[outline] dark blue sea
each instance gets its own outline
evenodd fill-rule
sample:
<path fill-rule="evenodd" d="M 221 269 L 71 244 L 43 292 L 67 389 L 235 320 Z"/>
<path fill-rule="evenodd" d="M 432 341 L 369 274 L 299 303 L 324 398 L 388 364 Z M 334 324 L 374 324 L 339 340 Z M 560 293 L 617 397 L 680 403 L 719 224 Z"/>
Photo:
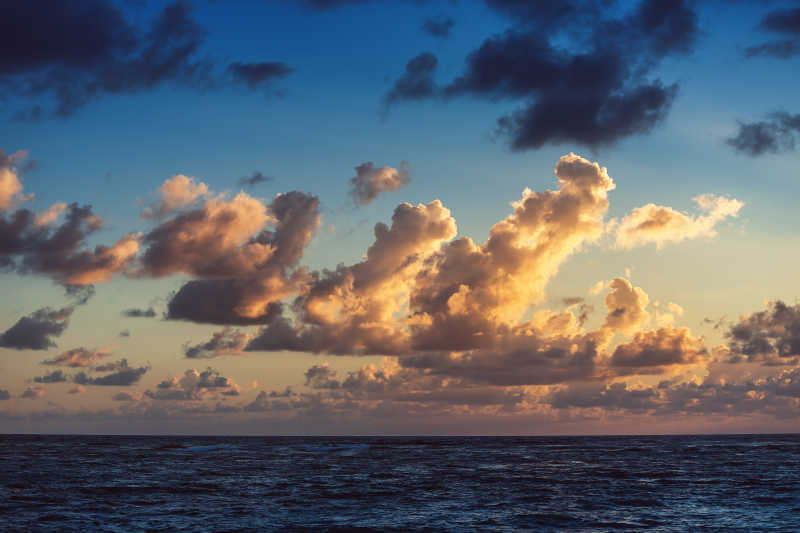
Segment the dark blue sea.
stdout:
<path fill-rule="evenodd" d="M 800 531 L 800 435 L 753 436 L 547 437 L 503 438 L 347 438 L 297 437 L 275 438 L 67 436 L 0 436 L 0 531 L 14 531 L 588 531 Z"/>

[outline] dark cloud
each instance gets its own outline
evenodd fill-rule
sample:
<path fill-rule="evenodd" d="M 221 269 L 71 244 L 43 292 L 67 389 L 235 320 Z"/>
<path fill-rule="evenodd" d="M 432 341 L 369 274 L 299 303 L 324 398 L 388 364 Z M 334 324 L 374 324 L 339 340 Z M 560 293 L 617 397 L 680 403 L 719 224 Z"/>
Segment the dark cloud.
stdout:
<path fill-rule="evenodd" d="M 54 108 L 45 112 L 40 102 L 16 113 L 17 118 L 39 118 L 46 114 L 62 117 L 70 116 L 83 106 L 106 94 L 124 94 L 149 90 L 168 84 L 207 88 L 223 81 L 223 76 L 216 72 L 213 62 L 202 56 L 200 50 L 205 41 L 206 33 L 194 20 L 190 3 L 181 0 L 168 4 L 151 20 L 144 24 L 138 22 L 138 14 L 128 14 L 111 0 L 88 0 L 77 5 L 69 5 L 57 0 L 32 0 L 16 5 L 5 3 L 0 7 L 0 47 L 6 52 L 0 62 L 0 83 L 7 94 L 14 93 L 31 98 L 46 98 L 55 102 Z M 286 74 L 283 63 L 234 63 L 230 65 L 228 74 L 252 88 L 259 86 L 269 78 Z"/>
<path fill-rule="evenodd" d="M 442 15 L 443 16 L 427 18 L 422 24 L 421 29 L 433 37 L 441 38 L 445 38 L 449 36 L 451 31 L 455 25 L 455 21 L 451 17 Z"/>
<path fill-rule="evenodd" d="M 231 280 L 194 280 L 186 283 L 175 293 L 171 296 L 167 306 L 166 318 L 170 320 L 183 320 L 200 323 L 243 326 L 268 324 L 281 314 L 281 305 L 276 302 L 270 302 L 262 311 L 243 315 L 237 310 L 241 302 L 246 300 L 251 291 L 250 286 L 246 280 L 229 279 Z"/>
<path fill-rule="evenodd" d="M 424 99 L 434 95 L 436 91 L 435 83 L 433 78 L 438 62 L 436 56 L 429 52 L 424 52 L 408 61 L 405 74 L 396 80 L 391 91 L 385 97 L 385 104 L 389 106 L 399 101 Z"/>
<path fill-rule="evenodd" d="M 285 77 L 295 71 L 286 64 L 282 62 L 256 62 L 252 63 L 234 62 L 227 67 L 227 70 L 237 82 L 244 84 L 251 89 L 267 86 L 275 79 Z"/>
<path fill-rule="evenodd" d="M 329 368 L 327 364 L 320 365 L 314 365 L 305 372 L 305 384 L 315 389 L 338 389 L 341 385 L 339 381 L 335 379 L 336 371 Z"/>
<path fill-rule="evenodd" d="M 398 169 L 387 166 L 376 168 L 372 162 L 366 162 L 356 167 L 356 175 L 350 181 L 351 189 L 350 193 L 357 205 L 367 205 L 377 198 L 380 193 L 397 190 L 410 182 L 407 161 L 402 161 Z"/>
<path fill-rule="evenodd" d="M 0 401 L 8 400 L 10 399 L 10 395 L 9 391 L 4 389 L 0 389 Z"/>
<path fill-rule="evenodd" d="M 78 299 L 79 303 L 85 303 L 94 291 L 86 287 L 97 282 L 107 281 L 113 274 L 124 269 L 138 251 L 138 236 L 134 234 L 124 236 L 111 246 L 99 245 L 92 249 L 87 249 L 86 239 L 103 227 L 102 219 L 93 213 L 91 206 L 74 204 L 65 207 L 64 222 L 60 225 L 42 224 L 34 213 L 26 209 L 18 209 L 8 216 L 0 213 L 0 262 L 22 274 L 45 274 L 66 286 L 69 294 Z"/>
<path fill-rule="evenodd" d="M 45 389 L 39 386 L 34 387 L 27 387 L 20 396 L 20 398 L 27 399 L 39 399 L 45 395 Z"/>
<path fill-rule="evenodd" d="M 221 331 L 214 333 L 209 341 L 193 345 L 184 345 L 184 354 L 186 358 L 214 358 L 222 355 L 241 354 L 246 346 L 250 336 L 244 332 L 230 328 L 226 328 Z"/>
<path fill-rule="evenodd" d="M 726 143 L 736 151 L 754 157 L 770 153 L 777 153 L 795 150 L 797 137 L 800 136 L 800 114 L 793 115 L 784 111 L 777 111 L 770 114 L 767 120 L 754 122 L 739 122 L 738 131 L 735 136 L 726 139 Z"/>
<path fill-rule="evenodd" d="M 797 364 L 800 360 L 800 305 L 791 306 L 779 300 L 770 303 L 767 309 L 741 317 L 738 322 L 731 324 L 726 334 L 729 341 L 728 346 L 733 356 L 731 362 L 747 361 L 752 362 L 761 362 L 765 364 Z"/>
<path fill-rule="evenodd" d="M 131 308 L 124 310 L 121 314 L 125 317 L 138 318 L 142 317 L 147 318 L 152 318 L 156 316 L 155 310 L 151 307 L 145 309 L 135 308 Z"/>
<path fill-rule="evenodd" d="M 238 386 L 231 380 L 223 376 L 216 370 L 209 367 L 201 372 L 194 369 L 187 370 L 180 378 L 175 377 L 163 381 L 158 384 L 155 391 L 146 391 L 144 395 L 154 400 L 191 401 L 201 400 L 208 396 L 239 396 Z"/>
<path fill-rule="evenodd" d="M 765 14 L 759 26 L 764 31 L 777 34 L 788 38 L 774 40 L 751 46 L 745 49 L 746 57 L 767 56 L 782 59 L 786 59 L 800 54 L 800 8 L 790 8 L 788 9 L 777 9 Z"/>
<path fill-rule="evenodd" d="M 575 142 L 592 147 L 610 145 L 629 136 L 647 133 L 666 115 L 677 92 L 677 85 L 664 83 L 650 76 L 663 57 L 690 52 L 699 32 L 695 13 L 688 3 L 659 0 L 643 0 L 632 11 L 617 17 L 606 1 L 564 0 L 545 4 L 502 0 L 489 1 L 489 5 L 510 18 L 513 28 L 486 40 L 468 56 L 464 73 L 442 87 L 435 87 L 432 77 L 437 62 L 431 54 L 424 54 L 410 61 L 405 72 L 386 97 L 386 103 L 437 96 L 448 98 L 465 95 L 477 96 L 492 100 L 509 99 L 526 101 L 522 108 L 498 120 L 497 133 L 508 137 L 514 150 L 535 149 L 549 143 Z"/>
<path fill-rule="evenodd" d="M 60 336 L 67 327 L 73 308 L 67 307 L 60 309 L 42 308 L 27 316 L 21 318 L 10 328 L 0 335 L 0 347 L 18 349 L 45 350 L 56 345 L 51 338 Z"/>
<path fill-rule="evenodd" d="M 74 305 L 84 305 L 95 295 L 95 287 L 92 285 L 65 285 L 66 295 L 73 299 Z"/>
<path fill-rule="evenodd" d="M 692 338 L 687 328 L 676 328 L 669 326 L 657 330 L 637 332 L 631 342 L 618 345 L 614 351 L 609 362 L 610 367 L 620 375 L 664 374 L 670 367 L 700 363 L 709 354 L 701 339 Z"/>
<path fill-rule="evenodd" d="M 126 359 L 121 359 L 120 361 L 106 365 L 95 367 L 95 371 L 106 372 L 111 372 L 102 376 L 93 376 L 89 375 L 85 372 L 79 372 L 73 378 L 73 382 L 81 385 L 104 386 L 130 386 L 138 382 L 141 378 L 150 368 L 149 366 L 135 367 L 130 367 Z"/>
<path fill-rule="evenodd" d="M 119 337 L 127 338 L 128 337 L 131 335 L 129 330 L 124 330 L 119 333 Z"/>
<path fill-rule="evenodd" d="M 267 176 L 263 174 L 259 171 L 254 171 L 252 175 L 248 177 L 243 177 L 238 180 L 237 184 L 241 186 L 246 186 L 253 187 L 262 183 L 273 181 L 275 179 L 271 176 Z"/>
<path fill-rule="evenodd" d="M 59 383 L 68 381 L 68 376 L 61 370 L 56 370 L 52 372 L 43 376 L 34 377 L 33 381 L 37 383 Z"/>
<path fill-rule="evenodd" d="M 659 395 L 653 388 L 629 389 L 625 383 L 603 384 L 590 383 L 586 384 L 575 384 L 560 388 L 553 392 L 547 397 L 547 402 L 555 409 L 574 408 L 588 408 L 599 407 L 610 410 L 623 410 L 635 411 L 656 409 L 659 405 Z"/>

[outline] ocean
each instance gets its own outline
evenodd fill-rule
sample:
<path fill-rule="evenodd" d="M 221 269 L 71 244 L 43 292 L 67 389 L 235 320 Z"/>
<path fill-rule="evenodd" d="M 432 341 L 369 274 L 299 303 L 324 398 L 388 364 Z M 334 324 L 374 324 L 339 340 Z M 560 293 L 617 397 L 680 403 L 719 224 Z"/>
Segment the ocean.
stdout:
<path fill-rule="evenodd" d="M 564 437 L 160 437 L 0 435 L 0 531 L 14 531 L 484 531 L 800 531 L 800 435 Z"/>

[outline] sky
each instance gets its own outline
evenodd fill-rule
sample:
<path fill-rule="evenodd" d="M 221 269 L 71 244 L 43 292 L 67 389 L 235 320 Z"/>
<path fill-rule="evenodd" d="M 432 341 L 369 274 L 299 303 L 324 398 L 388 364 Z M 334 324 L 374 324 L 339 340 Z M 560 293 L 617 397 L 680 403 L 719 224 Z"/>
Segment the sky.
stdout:
<path fill-rule="evenodd" d="M 800 289 L 797 280 L 800 117 L 800 5 L 797 1 L 667 0 L 303 0 L 221 1 L 89 0 L 79 4 L 40 0 L 0 6 L 0 311 L 0 433 L 384 435 L 405 434 L 516 435 L 794 432 L 800 427 Z"/>

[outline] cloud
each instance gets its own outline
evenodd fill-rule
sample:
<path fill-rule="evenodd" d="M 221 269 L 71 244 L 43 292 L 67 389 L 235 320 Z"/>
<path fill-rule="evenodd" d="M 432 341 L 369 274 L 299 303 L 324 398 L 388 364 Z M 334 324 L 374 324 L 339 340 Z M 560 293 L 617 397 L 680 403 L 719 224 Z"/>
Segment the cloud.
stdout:
<path fill-rule="evenodd" d="M 438 64 L 436 56 L 430 52 L 424 52 L 408 61 L 403 75 L 394 82 L 392 90 L 384 97 L 384 102 L 387 107 L 399 101 L 420 100 L 433 96 L 436 92 L 435 84 L 433 77 Z"/>
<path fill-rule="evenodd" d="M 23 186 L 19 178 L 19 173 L 16 167 L 17 163 L 24 160 L 27 156 L 28 152 L 23 150 L 15 152 L 8 156 L 0 148 L 0 211 L 11 209 L 15 204 L 32 199 L 32 195 L 22 195 Z"/>
<path fill-rule="evenodd" d="M 726 330 L 726 335 L 732 355 L 730 362 L 758 362 L 768 365 L 800 364 L 800 305 L 788 305 L 779 299 L 768 303 L 767 309 L 742 316 Z"/>
<path fill-rule="evenodd" d="M 68 389 L 68 394 L 83 394 L 86 392 L 86 388 L 81 385 L 77 385 L 69 390 Z"/>
<path fill-rule="evenodd" d="M 130 367 L 126 359 L 122 359 L 117 362 L 97 367 L 93 370 L 100 372 L 109 372 L 105 375 L 96 377 L 89 375 L 85 372 L 79 372 L 73 377 L 73 381 L 77 384 L 81 385 L 96 386 L 130 386 L 138 382 L 141 378 L 150 368 L 149 366 L 135 367 Z"/>
<path fill-rule="evenodd" d="M 335 379 L 336 372 L 329 367 L 327 363 L 324 363 L 320 365 L 314 365 L 307 370 L 304 374 L 305 378 L 305 384 L 314 389 L 340 389 L 341 383 Z"/>
<path fill-rule="evenodd" d="M 184 347 L 184 354 L 186 358 L 212 358 L 224 355 L 237 355 L 242 354 L 251 336 L 244 332 L 230 328 L 226 328 L 222 330 L 214 333 L 209 341 L 193 345 L 186 344 Z"/>
<path fill-rule="evenodd" d="M 187 370 L 180 378 L 174 377 L 159 383 L 155 391 L 146 391 L 145 396 L 154 400 L 189 401 L 203 400 L 208 396 L 212 397 L 239 396 L 239 387 L 231 380 L 223 376 L 216 370 L 209 367 L 201 372 L 194 369 Z"/>
<path fill-rule="evenodd" d="M 286 77 L 295 70 L 282 62 L 231 62 L 227 68 L 227 70 L 233 77 L 236 81 L 245 85 L 251 89 L 267 86 L 275 79 Z"/>
<path fill-rule="evenodd" d="M 45 395 L 45 388 L 38 386 L 34 387 L 27 387 L 20 396 L 20 398 L 27 399 L 39 399 Z"/>
<path fill-rule="evenodd" d="M 447 84 L 437 88 L 432 79 L 437 59 L 429 53 L 415 57 L 384 99 L 387 106 L 402 100 L 416 100 L 432 97 L 474 96 L 491 100 L 512 100 L 525 102 L 522 107 L 498 120 L 497 133 L 508 138 L 513 150 L 537 149 L 549 143 L 577 143 L 591 147 L 610 145 L 630 136 L 649 133 L 666 115 L 677 92 L 677 84 L 666 84 L 652 75 L 662 58 L 690 53 L 699 32 L 696 14 L 687 2 L 643 2 L 621 15 L 601 1 L 566 0 L 532 8 L 523 2 L 489 1 L 490 6 L 509 18 L 513 24 L 507 31 L 490 37 L 468 55 L 464 72 Z"/>
<path fill-rule="evenodd" d="M 712 238 L 716 236 L 715 226 L 726 218 L 737 216 L 744 203 L 737 200 L 713 195 L 702 195 L 693 199 L 706 215 L 696 216 L 684 214 L 669 207 L 650 204 L 637 208 L 623 218 L 616 229 L 616 245 L 621 248 L 629 248 L 654 242 L 659 249 L 668 243 L 674 243 L 689 239 L 703 238 Z"/>
<path fill-rule="evenodd" d="M 113 401 L 137 402 L 142 399 L 142 395 L 138 393 L 120 392 L 113 395 L 112 398 Z"/>
<path fill-rule="evenodd" d="M 84 286 L 106 281 L 114 274 L 125 269 L 138 253 L 140 235 L 132 233 L 124 236 L 111 246 L 99 245 L 93 249 L 86 249 L 86 239 L 103 227 L 102 219 L 93 213 L 91 206 L 80 206 L 74 203 L 67 206 L 63 222 L 57 227 L 50 225 L 36 225 L 36 214 L 26 209 L 19 209 L 7 216 L 0 213 L 0 262 L 22 274 L 34 273 L 48 275 L 63 285 Z"/>
<path fill-rule="evenodd" d="M 581 408 L 592 408 L 599 407 L 610 410 L 627 410 L 631 411 L 652 410 L 659 407 L 659 396 L 657 391 L 651 388 L 628 388 L 625 383 L 604 384 L 600 383 L 578 383 L 558 388 L 548 395 L 547 401 L 554 409 Z"/>
<path fill-rule="evenodd" d="M 421 29 L 428 34 L 437 38 L 445 38 L 449 36 L 451 31 L 455 25 L 455 21 L 451 17 L 442 15 L 437 17 L 428 17 L 422 24 Z"/>
<path fill-rule="evenodd" d="M 709 353 L 701 339 L 693 338 L 687 328 L 675 328 L 670 325 L 656 330 L 636 332 L 631 342 L 618 345 L 614 351 L 609 363 L 612 370 L 621 375 L 665 374 L 673 367 L 702 363 Z"/>
<path fill-rule="evenodd" d="M 782 38 L 747 47 L 744 52 L 746 57 L 767 56 L 782 59 L 787 59 L 800 54 L 800 8 L 790 8 L 788 9 L 775 9 L 765 14 L 759 26 L 764 31 L 780 35 Z"/>
<path fill-rule="evenodd" d="M 52 372 L 43 376 L 35 377 L 33 379 L 34 382 L 39 383 L 59 383 L 68 381 L 68 376 L 61 370 L 56 370 Z"/>
<path fill-rule="evenodd" d="M 308 281 L 305 269 L 297 267 L 305 248 L 320 225 L 319 198 L 295 190 L 275 197 L 267 208 L 243 193 L 239 194 L 231 206 L 208 205 L 201 210 L 179 215 L 144 238 L 151 244 L 144 257 L 144 271 L 156 275 L 179 271 L 202 278 L 187 282 L 171 297 L 167 307 L 167 318 L 230 325 L 267 324 L 280 313 L 280 301 L 296 291 Z M 269 221 L 274 225 L 274 229 L 261 229 Z"/>
<path fill-rule="evenodd" d="M 92 365 L 102 358 L 108 357 L 111 353 L 110 349 L 104 348 L 95 350 L 91 350 L 81 347 L 63 352 L 54 358 L 42 361 L 42 365 L 53 365 L 70 367 L 74 368 L 83 367 L 88 367 Z"/>
<path fill-rule="evenodd" d="M 274 178 L 270 176 L 266 176 L 259 171 L 254 171 L 251 176 L 247 177 L 243 177 L 237 180 L 237 184 L 244 187 L 244 186 L 253 187 L 262 183 L 266 183 L 274 180 Z"/>
<path fill-rule="evenodd" d="M 155 317 L 157 313 L 155 311 L 151 306 L 146 309 L 134 308 L 130 308 L 123 311 L 121 313 L 122 316 L 132 318 L 151 318 Z"/>
<path fill-rule="evenodd" d="M 791 114 L 784 111 L 775 111 L 770 114 L 767 120 L 752 122 L 739 122 L 737 135 L 726 139 L 726 143 L 733 148 L 736 152 L 755 157 L 770 153 L 779 153 L 795 150 L 797 137 L 800 136 L 800 114 Z"/>
<path fill-rule="evenodd" d="M 372 162 L 366 162 L 356 167 L 356 176 L 350 180 L 351 194 L 357 205 L 367 205 L 377 198 L 380 193 L 388 191 L 394 191 L 409 183 L 408 166 L 407 161 L 402 161 L 399 170 L 388 166 L 376 168 Z"/>
<path fill-rule="evenodd" d="M 10 395 L 9 391 L 4 389 L 0 389 L 0 401 L 8 400 L 10 399 Z"/>
<path fill-rule="evenodd" d="M 196 182 L 194 178 L 179 174 L 166 180 L 159 188 L 159 193 L 161 197 L 161 202 L 152 206 L 146 207 L 140 216 L 145 219 L 154 218 L 160 218 L 170 213 L 175 210 L 181 209 L 192 204 L 201 197 L 208 194 L 208 188 L 206 184 L 202 182 Z"/>
<path fill-rule="evenodd" d="M 47 307 L 39 309 L 30 315 L 21 318 L 10 328 L 0 335 L 0 347 L 10 348 L 20 350 L 28 349 L 35 350 L 45 350 L 56 345 L 51 338 L 61 336 L 68 324 L 74 308 L 68 307 L 56 310 Z"/>
<path fill-rule="evenodd" d="M 68 205 L 62 202 L 57 202 L 44 211 L 37 214 L 34 224 L 37 226 L 45 226 L 57 221 Z"/>

